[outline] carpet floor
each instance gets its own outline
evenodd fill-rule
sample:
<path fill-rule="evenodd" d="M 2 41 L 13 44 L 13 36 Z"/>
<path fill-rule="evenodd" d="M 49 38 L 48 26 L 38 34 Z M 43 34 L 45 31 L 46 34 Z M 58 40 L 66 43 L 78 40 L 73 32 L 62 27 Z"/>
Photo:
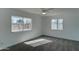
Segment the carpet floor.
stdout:
<path fill-rule="evenodd" d="M 31 45 L 33 44 L 30 45 L 26 44 L 23 42 L 21 43 L 10 47 L 2 50 L 0 51 L 79 51 L 79 41 L 68 40 L 64 39 L 57 38 L 46 36 L 42 36 L 38 38 L 41 39 L 46 39 L 51 41 L 52 42 L 45 41 L 49 43 L 42 44 L 44 43 L 40 44 L 39 43 L 37 44 Z M 32 39 L 36 41 L 38 39 Z M 32 40 L 31 41 L 32 43 Z M 26 40 L 26 42 L 27 42 L 27 41 Z M 43 42 L 44 42 L 44 41 L 43 40 Z M 35 46 L 34 47 L 34 45 L 35 45 Z"/>

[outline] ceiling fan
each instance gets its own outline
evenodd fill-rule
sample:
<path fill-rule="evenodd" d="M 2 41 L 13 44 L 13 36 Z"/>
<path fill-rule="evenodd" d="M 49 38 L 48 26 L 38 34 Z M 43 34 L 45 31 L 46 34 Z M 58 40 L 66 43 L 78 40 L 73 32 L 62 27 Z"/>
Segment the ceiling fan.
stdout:
<path fill-rule="evenodd" d="M 46 12 L 50 12 L 48 11 L 55 9 L 53 8 L 41 8 L 42 14 L 44 15 L 48 13 Z"/>

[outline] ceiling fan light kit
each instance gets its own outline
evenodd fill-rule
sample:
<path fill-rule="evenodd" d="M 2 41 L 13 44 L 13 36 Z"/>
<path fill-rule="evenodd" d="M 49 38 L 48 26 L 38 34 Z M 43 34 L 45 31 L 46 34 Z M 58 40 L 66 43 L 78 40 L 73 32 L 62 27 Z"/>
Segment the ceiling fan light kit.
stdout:
<path fill-rule="evenodd" d="M 47 13 L 43 12 L 41 13 L 44 15 Z"/>
<path fill-rule="evenodd" d="M 54 8 L 41 8 L 42 14 L 45 15 L 46 15 L 48 11 L 52 10 Z"/>

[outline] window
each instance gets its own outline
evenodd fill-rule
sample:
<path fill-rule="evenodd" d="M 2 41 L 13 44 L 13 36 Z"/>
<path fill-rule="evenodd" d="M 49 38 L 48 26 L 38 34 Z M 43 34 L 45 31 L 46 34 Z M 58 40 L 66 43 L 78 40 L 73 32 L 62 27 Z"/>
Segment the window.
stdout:
<path fill-rule="evenodd" d="M 15 32 L 25 31 L 32 30 L 32 20 L 29 18 L 20 17 L 16 16 L 12 16 L 11 19 L 12 26 L 12 30 L 10 31 Z"/>
<path fill-rule="evenodd" d="M 63 30 L 63 19 L 52 19 L 51 22 L 51 29 L 54 30 Z"/>
<path fill-rule="evenodd" d="M 52 25 L 51 29 L 56 30 L 57 30 L 57 19 L 53 19 L 52 21 Z"/>

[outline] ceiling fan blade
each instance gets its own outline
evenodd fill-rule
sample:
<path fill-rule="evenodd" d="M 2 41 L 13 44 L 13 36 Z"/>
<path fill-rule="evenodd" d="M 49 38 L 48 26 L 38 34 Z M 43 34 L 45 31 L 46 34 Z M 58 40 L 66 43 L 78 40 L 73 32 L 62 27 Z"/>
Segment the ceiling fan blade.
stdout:
<path fill-rule="evenodd" d="M 49 8 L 46 10 L 53 10 L 55 8 Z"/>
<path fill-rule="evenodd" d="M 41 8 L 42 13 L 43 12 L 46 12 L 47 11 L 46 8 Z"/>
<path fill-rule="evenodd" d="M 41 8 L 42 12 L 48 12 L 49 10 L 53 10 L 55 8 Z"/>

